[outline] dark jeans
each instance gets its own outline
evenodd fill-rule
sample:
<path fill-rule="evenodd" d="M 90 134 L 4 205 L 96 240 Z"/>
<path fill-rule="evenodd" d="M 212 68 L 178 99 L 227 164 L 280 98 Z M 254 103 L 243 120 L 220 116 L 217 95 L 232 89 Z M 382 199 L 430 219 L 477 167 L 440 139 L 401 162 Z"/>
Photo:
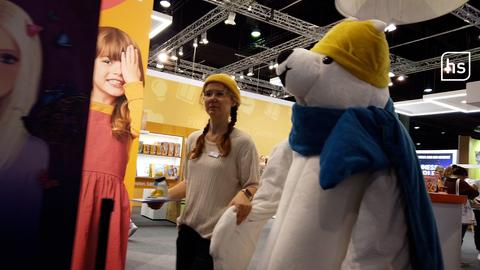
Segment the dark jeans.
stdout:
<path fill-rule="evenodd" d="M 473 213 L 474 212 L 476 224 L 474 230 L 474 240 L 476 248 L 480 253 L 480 210 L 474 209 Z"/>
<path fill-rule="evenodd" d="M 186 225 L 180 225 L 179 230 L 177 241 L 177 247 L 176 270 L 213 270 L 213 260 L 209 253 L 210 241 L 211 240 L 202 238 L 197 232 L 190 227 Z"/>

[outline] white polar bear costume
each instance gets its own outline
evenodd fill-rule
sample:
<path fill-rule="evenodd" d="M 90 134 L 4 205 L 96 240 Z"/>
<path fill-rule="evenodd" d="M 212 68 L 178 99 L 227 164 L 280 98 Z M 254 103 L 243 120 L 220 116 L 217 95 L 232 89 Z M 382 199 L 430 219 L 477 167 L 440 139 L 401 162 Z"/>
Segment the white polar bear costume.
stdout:
<path fill-rule="evenodd" d="M 295 96 L 297 103 L 293 109 L 293 125 L 289 142 L 284 142 L 276 146 L 263 173 L 259 189 L 252 203 L 253 208 L 246 221 L 237 227 L 233 207 L 227 210 L 214 229 L 210 251 L 214 261 L 216 270 L 243 270 L 247 269 L 262 227 L 270 217 L 277 215 L 258 265 L 250 265 L 250 269 L 266 270 L 359 269 L 444 269 L 432 210 L 426 194 L 423 179 L 407 181 L 399 178 L 393 165 L 374 171 L 366 169 L 350 173 L 341 181 L 326 188 L 322 184 L 322 154 L 303 155 L 292 149 L 298 139 L 292 138 L 297 129 L 309 129 L 295 122 L 296 110 L 314 108 L 341 110 L 352 108 L 385 108 L 389 101 L 388 84 L 389 59 L 387 43 L 383 31 L 385 24 L 379 21 L 367 21 L 345 21 L 334 27 L 312 50 L 298 49 L 279 55 L 277 72 L 288 92 Z M 313 125 L 321 126 L 326 123 L 312 119 Z M 339 166 L 349 158 L 338 159 Z M 405 192 L 405 185 L 410 185 L 414 187 Z"/>

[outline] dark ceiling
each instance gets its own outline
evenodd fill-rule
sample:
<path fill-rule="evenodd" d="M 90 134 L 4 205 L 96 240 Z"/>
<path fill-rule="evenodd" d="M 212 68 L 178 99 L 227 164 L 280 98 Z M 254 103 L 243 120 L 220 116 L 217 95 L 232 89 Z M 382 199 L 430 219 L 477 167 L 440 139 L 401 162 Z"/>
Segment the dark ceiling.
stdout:
<path fill-rule="evenodd" d="M 439 56 L 448 51 L 461 51 L 480 47 L 480 25 L 470 25 L 452 14 L 448 14 L 438 18 L 419 23 L 397 26 L 397 31 L 386 33 L 392 54 L 414 61 L 418 61 Z M 220 23 L 208 30 L 209 45 L 200 45 L 197 49 L 194 62 L 217 68 L 220 68 L 240 60 L 247 56 L 253 55 L 297 37 L 298 35 L 265 23 L 237 14 L 235 20 L 236 26 Z M 460 113 L 412 117 L 409 120 L 412 139 L 418 144 L 417 149 L 450 149 L 457 148 L 458 142 L 458 135 L 472 136 L 480 139 L 480 134 L 473 132 L 474 128 L 480 125 L 480 113 L 466 114 Z M 422 98 L 424 88 L 432 88 L 434 93 L 456 90 L 465 89 L 467 82 L 480 80 L 480 61 L 472 62 L 470 79 L 465 82 L 441 82 L 439 69 L 409 74 L 405 81 L 399 82 L 393 78 L 394 85 L 390 87 L 390 95 L 394 101 L 412 100 Z M 303 0 L 259 0 L 258 3 L 319 26 L 325 26 L 345 18 L 337 12 L 333 1 Z M 199 0 L 174 0 L 170 8 L 164 9 L 155 1 L 154 10 L 167 13 L 173 16 L 173 24 L 151 41 L 150 49 L 155 48 L 213 9 L 215 5 Z M 254 67 L 255 77 L 266 80 L 275 76 L 274 71 L 268 68 L 268 62 Z M 184 51 L 183 59 L 193 61 L 193 48 L 190 43 L 183 45 Z M 260 38 L 254 39 L 249 35 L 253 27 L 258 27 L 262 34 Z M 480 10 L 480 1 L 469 1 L 468 4 Z M 421 128 L 413 130 L 414 125 Z M 306 47 L 312 47 L 313 43 Z"/>

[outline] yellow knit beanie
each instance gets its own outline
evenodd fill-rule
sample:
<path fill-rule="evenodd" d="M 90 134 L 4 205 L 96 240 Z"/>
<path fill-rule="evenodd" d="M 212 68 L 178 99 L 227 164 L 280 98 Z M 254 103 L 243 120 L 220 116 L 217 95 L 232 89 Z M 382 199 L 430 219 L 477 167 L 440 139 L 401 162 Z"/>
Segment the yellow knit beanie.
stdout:
<path fill-rule="evenodd" d="M 346 20 L 336 25 L 318 42 L 314 46 L 311 51 L 324 54 L 330 57 L 351 73 L 361 80 L 365 81 L 379 88 L 383 88 L 387 86 L 389 82 L 388 74 L 390 69 L 389 48 L 384 32 L 379 32 L 370 21 L 358 21 Z"/>
<path fill-rule="evenodd" d="M 208 83 L 215 82 L 220 83 L 226 86 L 229 91 L 235 96 L 238 101 L 240 101 L 240 92 L 237 84 L 234 79 L 232 79 L 230 75 L 222 73 L 217 73 L 219 74 L 213 74 L 207 77 L 204 83 L 203 89 Z"/>

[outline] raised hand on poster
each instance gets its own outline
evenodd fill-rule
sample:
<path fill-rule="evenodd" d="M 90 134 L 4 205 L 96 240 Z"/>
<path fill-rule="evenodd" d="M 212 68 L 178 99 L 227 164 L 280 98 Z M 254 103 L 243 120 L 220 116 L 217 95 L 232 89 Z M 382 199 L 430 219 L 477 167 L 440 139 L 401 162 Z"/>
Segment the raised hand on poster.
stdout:
<path fill-rule="evenodd" d="M 141 75 L 141 73 L 138 62 L 139 62 L 139 54 L 137 49 L 135 49 L 133 45 L 129 45 L 126 50 L 127 51 L 122 52 L 121 57 L 121 70 L 124 81 L 127 83 L 133 82 L 140 81 Z"/>

